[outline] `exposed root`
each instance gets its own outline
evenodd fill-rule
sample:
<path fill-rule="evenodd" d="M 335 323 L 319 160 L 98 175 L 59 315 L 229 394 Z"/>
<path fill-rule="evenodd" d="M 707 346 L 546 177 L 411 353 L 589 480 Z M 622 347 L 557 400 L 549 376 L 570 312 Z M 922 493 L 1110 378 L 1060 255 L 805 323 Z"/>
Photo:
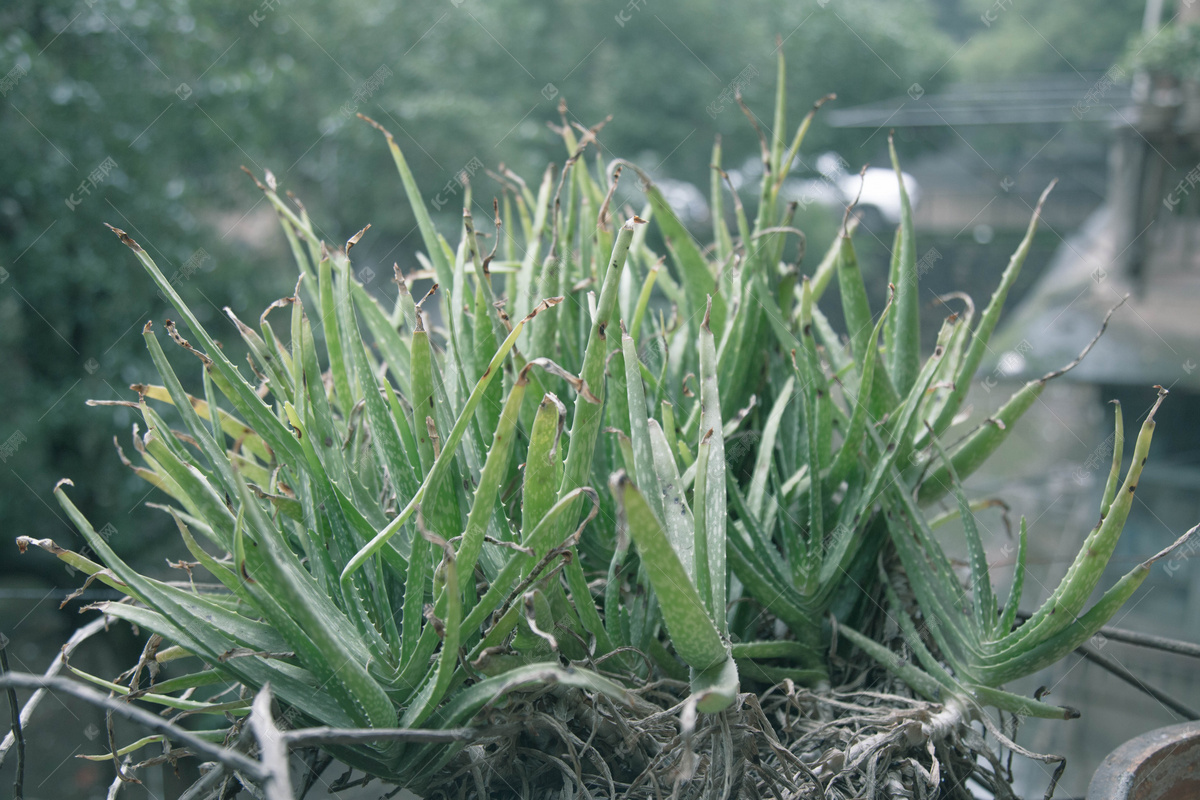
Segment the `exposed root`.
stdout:
<path fill-rule="evenodd" d="M 1032 756 L 1002 736 L 988 742 L 969 708 L 954 702 L 943 705 L 914 698 L 902 684 L 889 683 L 886 691 L 858 689 L 805 689 L 786 681 L 760 695 L 746 693 L 726 712 L 689 717 L 685 686 L 655 684 L 638 693 L 662 709 L 633 711 L 575 689 L 549 687 L 510 697 L 510 704 L 481 721 L 496 730 L 517 731 L 472 743 L 440 774 L 418 789 L 425 797 L 453 799 L 570 797 L 699 800 L 755 798 L 848 800 L 852 798 L 971 798 L 970 782 L 999 798 L 1014 797 L 995 741 Z"/>

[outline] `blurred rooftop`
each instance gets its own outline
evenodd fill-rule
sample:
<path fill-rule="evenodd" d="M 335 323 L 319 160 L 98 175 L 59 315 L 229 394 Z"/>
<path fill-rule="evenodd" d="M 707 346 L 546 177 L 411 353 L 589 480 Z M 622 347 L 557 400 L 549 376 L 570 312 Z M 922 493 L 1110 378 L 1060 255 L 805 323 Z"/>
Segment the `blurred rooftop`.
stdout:
<path fill-rule="evenodd" d="M 1122 121 L 1122 108 L 1128 106 L 1131 94 L 1129 85 L 1115 81 L 1106 73 L 1070 73 L 983 83 L 955 83 L 939 93 L 925 93 L 919 84 L 913 84 L 907 95 L 883 101 L 828 111 L 828 122 L 834 127 L 843 128 L 977 126 L 1063 123 L 1077 121 L 1113 123 Z"/>

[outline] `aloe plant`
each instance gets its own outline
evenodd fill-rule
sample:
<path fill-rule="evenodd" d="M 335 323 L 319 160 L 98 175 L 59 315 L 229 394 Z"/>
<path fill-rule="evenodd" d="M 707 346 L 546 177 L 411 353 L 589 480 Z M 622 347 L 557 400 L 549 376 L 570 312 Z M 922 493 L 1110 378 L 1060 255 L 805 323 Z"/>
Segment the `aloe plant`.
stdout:
<path fill-rule="evenodd" d="M 879 576 L 905 640 L 925 672 L 900 664 L 878 643 L 849 628 L 843 631 L 854 643 L 895 670 L 918 691 L 933 698 L 954 698 L 963 706 L 991 705 L 1018 715 L 1068 719 L 1079 716 L 1079 711 L 1006 692 L 998 687 L 1055 663 L 1096 634 L 1136 591 L 1149 574 L 1151 566 L 1180 546 L 1195 528 L 1127 573 L 1085 612 L 1084 607 L 1100 581 L 1130 511 L 1155 428 L 1154 415 L 1167 393 L 1162 389 L 1142 425 L 1125 478 L 1120 478 L 1124 440 L 1121 412 L 1117 405 L 1113 463 L 1100 506 L 1100 521 L 1088 535 L 1063 579 L 1030 617 L 1014 629 L 1023 592 L 1026 569 L 1027 532 L 1025 518 L 1021 518 L 1014 580 L 1007 601 L 1000 608 L 990 580 L 983 544 L 970 504 L 943 449 L 934 443 L 952 478 L 969 554 L 971 583 L 964 588 L 951 571 L 950 563 L 910 494 L 899 490 L 885 501 L 891 535 L 926 620 L 925 627 L 946 663 L 933 656 L 886 575 Z"/>
<path fill-rule="evenodd" d="M 884 307 L 873 312 L 855 254 L 851 208 L 834 243 L 808 275 L 800 275 L 805 244 L 783 186 L 822 99 L 808 111 L 789 140 L 782 54 L 772 139 L 760 134 L 764 174 L 752 223 L 739 195 L 728 186 L 735 231 L 728 227 L 720 142 L 713 148 L 713 247 L 701 247 L 645 172 L 624 161 L 587 163 L 596 132 L 562 123 L 565 165 L 546 170 L 536 191 L 509 172 L 491 206 L 494 234 L 479 231 L 480 209 L 468 184 L 455 244 L 438 232 L 394 136 L 364 116 L 385 138 L 424 241 L 423 273 L 436 283 L 419 302 L 396 266 L 397 297 L 389 309 L 356 278 L 350 254 L 369 226 L 336 248 L 322 241 L 302 204 L 282 198 L 271 172 L 254 180 L 277 215 L 300 276 L 295 291 L 263 312 L 256 330 L 225 309 L 248 351 L 252 377 L 237 368 L 144 249 L 123 231 L 113 229 L 175 308 L 183 325 L 162 323 L 173 343 L 199 361 L 198 393 L 189 393 L 151 323 L 142 332 L 161 384 L 133 386 L 143 423 L 132 439 L 142 463 L 124 462 L 163 493 L 187 551 L 224 589 L 216 592 L 146 577 L 125 563 L 74 505 L 60 483 L 54 492 L 99 562 L 50 541 L 23 538 L 133 599 L 99 604 L 100 610 L 163 637 L 157 660 L 189 659 L 195 669 L 136 696 L 143 701 L 223 718 L 251 713 L 251 700 L 210 701 L 190 689 L 269 686 L 295 725 L 442 730 L 463 726 L 512 691 L 553 681 L 644 708 L 628 689 L 665 676 L 684 682 L 685 734 L 698 713 L 722 712 L 751 684 L 828 682 L 829 623 L 930 698 L 1048 716 L 1064 711 L 998 688 L 1063 656 L 1104 623 L 1144 578 L 1151 558 L 1081 615 L 1124 524 L 1153 430 L 1153 412 L 1138 437 L 1133 464 L 1118 491 L 1121 435 L 1099 525 L 1058 590 L 1028 622 L 1012 630 L 1021 594 L 1025 528 L 1013 596 L 999 608 L 962 482 L 996 449 L 1056 372 L 1023 387 L 995 416 L 945 453 L 940 442 L 956 418 L 1035 235 L 1044 196 L 979 321 L 972 307 L 946 318 L 930 356 L 922 359 L 913 214 L 889 140 L 903 205 Z M 434 784 L 463 743 L 393 739 L 328 745 L 330 753 L 375 775 L 420 789 Z M 923 508 L 952 491 L 966 529 L 973 584 L 964 590 L 933 537 Z M 921 665 L 897 664 L 883 645 L 862 635 L 880 613 L 870 599 L 883 588 Z M 879 566 L 894 548 L 914 590 L 939 652 L 931 652 Z M 626 167 L 637 173 L 647 203 L 634 214 L 616 199 Z M 819 304 L 836 278 L 847 331 L 839 338 Z M 76 673 L 120 695 L 138 688 Z"/>
<path fill-rule="evenodd" d="M 713 333 L 698 329 L 707 430 L 696 442 L 712 492 L 699 491 L 695 531 L 672 524 L 673 542 L 664 538 L 655 459 L 679 481 L 676 460 L 657 425 L 653 453 L 637 355 L 625 336 L 629 361 L 619 403 L 604 404 L 607 379 L 625 322 L 616 306 L 638 216 L 622 224 L 582 224 L 604 201 L 599 182 L 587 173 L 578 143 L 558 185 L 570 193 L 569 215 L 556 206 L 550 223 L 548 179 L 537 197 L 514 193 L 530 255 L 521 262 L 481 254 L 468 194 L 460 242 L 454 249 L 434 229 L 398 147 L 384 130 L 420 225 L 443 305 L 437 318 L 415 301 L 397 269 L 398 302 L 387 310 L 356 280 L 349 254 L 366 228 L 337 249 L 318 239 L 303 207 L 280 199 L 272 174 L 256 182 L 277 213 L 301 275 L 295 292 L 264 311 L 257 331 L 225 309 L 248 350 L 254 379 L 247 380 L 192 312 L 146 251 L 122 230 L 113 229 L 173 304 L 195 345 L 168 319 L 169 338 L 200 361 L 200 398 L 188 393 L 150 322 L 142 332 L 162 384 L 133 386 L 146 431 L 135 430 L 133 443 L 144 464 L 131 467 L 170 498 L 166 505 L 191 556 L 224 585 L 225 592 L 203 592 L 143 576 L 125 563 L 70 501 L 65 480 L 54 493 L 102 564 L 46 540 L 28 540 L 136 601 L 101 603 L 100 610 L 151 631 L 170 643 L 160 660 L 195 657 L 205 666 L 140 699 L 209 715 L 248 714 L 250 700 L 223 703 L 176 699 L 174 692 L 229 683 L 255 689 L 269 685 L 296 724 L 383 728 L 459 727 L 499 695 L 535 681 L 561 681 L 630 702 L 625 690 L 591 670 L 560 667 L 558 657 L 597 659 L 613 652 L 629 678 L 650 676 L 621 649 L 647 648 L 667 630 L 676 631 L 674 653 L 695 672 L 693 702 L 700 711 L 717 711 L 733 702 L 739 687 L 725 629 L 724 476 Z M 335 755 L 374 774 L 418 787 L 435 776 L 456 748 L 394 743 L 329 747 Z M 529 286 L 599 284 L 598 302 L 582 291 L 540 298 L 516 321 L 494 299 L 496 272 Z M 638 458 L 623 464 L 623 446 L 600 431 L 605 418 L 632 432 Z M 609 574 L 604 598 L 594 597 L 587 572 L 597 566 Z M 613 479 L 611 498 L 596 491 L 622 463 L 647 491 L 625 476 Z M 628 537 L 657 556 L 631 568 Z M 552 251 L 544 262 L 535 254 L 548 229 L 563 257 Z M 551 337 L 521 337 L 526 327 L 547 323 L 558 331 Z M 78 671 L 80 677 L 121 693 L 131 689 Z M 272 311 L 291 312 L 283 336 L 272 323 Z M 675 548 L 699 558 L 683 572 Z M 169 405 L 179 421 L 174 428 L 163 415 Z"/>

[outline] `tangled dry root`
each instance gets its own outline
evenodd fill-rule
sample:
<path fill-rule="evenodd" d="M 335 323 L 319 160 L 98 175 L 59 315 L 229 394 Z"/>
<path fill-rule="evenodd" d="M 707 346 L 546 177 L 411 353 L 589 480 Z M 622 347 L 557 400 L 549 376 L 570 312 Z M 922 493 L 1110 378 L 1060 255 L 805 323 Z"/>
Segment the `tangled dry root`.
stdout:
<path fill-rule="evenodd" d="M 810 690 L 785 682 L 760 695 L 745 693 L 728 711 L 689 718 L 683 683 L 661 681 L 645 686 L 637 693 L 648 702 L 635 711 L 577 689 L 550 686 L 512 697 L 506 707 L 492 711 L 482 722 L 517 732 L 471 743 L 443 772 L 420 790 L 424 797 L 442 800 L 482 800 L 486 798 L 673 798 L 698 800 L 756 798 L 848 800 L 852 798 L 971 798 L 970 780 L 999 798 L 1012 797 L 1011 774 L 982 733 L 967 722 L 960 709 L 916 699 L 900 684 L 881 691 L 853 688 Z"/>

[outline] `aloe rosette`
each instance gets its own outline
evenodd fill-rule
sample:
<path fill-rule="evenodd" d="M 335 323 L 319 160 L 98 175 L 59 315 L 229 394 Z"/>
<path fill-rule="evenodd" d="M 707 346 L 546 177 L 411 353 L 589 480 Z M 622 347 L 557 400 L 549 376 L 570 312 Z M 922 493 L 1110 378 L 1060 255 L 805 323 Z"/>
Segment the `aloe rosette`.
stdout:
<path fill-rule="evenodd" d="M 588 163 L 598 129 L 561 124 L 566 163 L 546 170 L 535 190 L 510 171 L 498 175 L 501 196 L 482 209 L 467 184 L 456 245 L 438 232 L 398 143 L 379 123 L 415 217 L 425 249 L 417 275 L 395 272 L 396 296 L 387 305 L 356 277 L 350 254 L 367 227 L 336 248 L 321 239 L 302 204 L 282 197 L 270 172 L 254 180 L 277 215 L 300 277 L 293 294 L 272 304 L 253 327 L 225 309 L 246 350 L 252 376 L 244 375 L 143 248 L 113 228 L 179 315 L 161 327 L 201 368 L 189 391 L 151 323 L 142 332 L 161 384 L 135 386 L 137 464 L 121 459 L 163 493 L 186 550 L 217 584 L 155 580 L 130 567 L 71 502 L 62 483 L 54 493 L 99 561 L 45 540 L 22 538 L 129 596 L 97 607 L 161 637 L 143 658 L 189 666 L 150 690 L 77 672 L 112 692 L 222 720 L 251 713 L 251 699 L 221 699 L 225 688 L 271 689 L 294 726 L 420 730 L 458 729 L 521 690 L 558 684 L 646 711 L 633 689 L 663 677 L 679 680 L 685 735 L 694 730 L 695 714 L 728 710 L 750 685 L 828 684 L 831 625 L 929 698 L 1060 717 L 1063 709 L 1002 691 L 1002 684 L 1058 660 L 1103 624 L 1145 577 L 1151 558 L 1084 611 L 1124 524 L 1153 430 L 1153 411 L 1142 427 L 1126 479 L 1119 480 L 1121 433 L 1099 524 L 1059 588 L 1029 620 L 1013 630 L 1024 575 L 1025 525 L 1012 597 L 999 608 L 962 481 L 986 460 L 1057 372 L 1026 385 L 989 421 L 942 451 L 1034 238 L 1043 201 L 978 321 L 971 304 L 945 320 L 930 355 L 921 359 L 918 270 L 912 210 L 890 142 L 903 210 L 890 265 L 888 301 L 873 312 L 855 251 L 850 211 L 829 251 L 803 276 L 805 242 L 784 184 L 823 98 L 805 115 L 789 140 L 782 53 L 772 136 L 760 134 L 763 174 L 752 221 L 713 149 L 713 246 L 701 247 L 646 173 L 625 161 Z M 418 789 L 434 785 L 463 742 L 392 739 L 329 744 L 328 751 L 353 766 Z M 931 532 L 924 508 L 953 493 L 966 530 L 973 581 L 963 588 Z M 878 618 L 882 590 L 920 664 L 899 664 L 883 645 L 862 635 Z M 931 653 L 880 565 L 894 549 L 911 584 L 937 647 Z M 846 333 L 836 333 L 820 303 L 836 279 Z M 628 209 L 626 169 L 637 174 L 645 205 Z M 409 284 L 417 279 L 435 284 L 418 302 Z M 476 223 L 491 213 L 492 233 Z"/>

